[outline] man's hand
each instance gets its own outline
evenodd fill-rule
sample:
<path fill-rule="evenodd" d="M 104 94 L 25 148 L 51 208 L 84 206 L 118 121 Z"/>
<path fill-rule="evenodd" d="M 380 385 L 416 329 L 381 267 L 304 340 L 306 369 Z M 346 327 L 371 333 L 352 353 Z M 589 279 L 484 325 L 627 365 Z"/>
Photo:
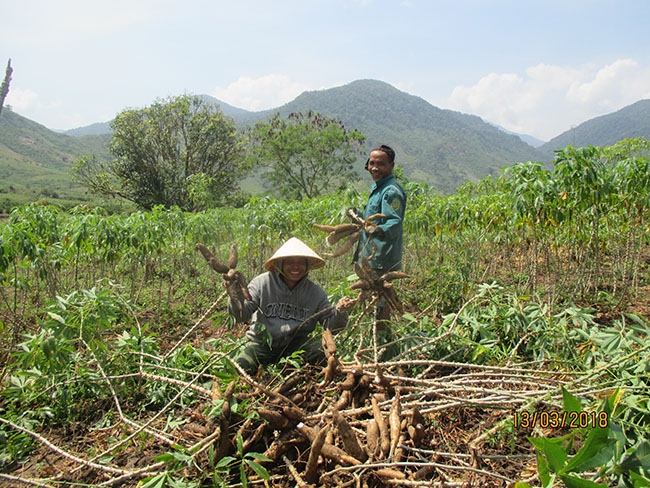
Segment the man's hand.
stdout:
<path fill-rule="evenodd" d="M 366 221 L 365 226 L 364 224 L 365 231 L 369 236 L 376 237 L 384 237 L 384 233 L 382 229 L 376 224 L 372 222 Z"/>

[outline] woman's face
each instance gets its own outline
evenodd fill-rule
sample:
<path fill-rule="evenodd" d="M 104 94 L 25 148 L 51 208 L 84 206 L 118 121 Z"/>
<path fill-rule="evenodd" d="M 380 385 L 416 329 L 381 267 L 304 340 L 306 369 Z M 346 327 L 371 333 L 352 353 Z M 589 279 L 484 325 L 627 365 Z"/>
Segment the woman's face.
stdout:
<path fill-rule="evenodd" d="M 308 263 L 307 258 L 301 257 L 289 257 L 282 260 L 282 274 L 287 285 L 291 289 L 307 274 L 308 268 Z"/>

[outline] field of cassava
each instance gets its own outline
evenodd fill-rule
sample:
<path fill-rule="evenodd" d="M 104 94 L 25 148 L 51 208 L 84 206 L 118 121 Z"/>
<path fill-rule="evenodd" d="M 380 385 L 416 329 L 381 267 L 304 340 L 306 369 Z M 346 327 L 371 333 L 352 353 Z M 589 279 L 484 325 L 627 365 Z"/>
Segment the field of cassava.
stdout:
<path fill-rule="evenodd" d="M 649 404 L 650 176 L 647 141 L 633 139 L 608 148 L 565 148 L 551 171 L 534 162 L 513 166 L 500 176 L 461 186 L 453 196 L 438 196 L 421 184 L 405 184 L 408 195 L 403 276 L 389 283 L 399 302 L 390 319 L 395 339 L 391 360 L 381 362 L 382 347 L 374 341 L 373 306 L 379 290 L 356 290 L 351 250 L 333 258 L 344 239 L 329 248 L 319 225 L 350 223 L 346 208 L 363 206 L 368 195 L 350 191 L 312 200 L 290 201 L 255 198 L 242 208 L 222 208 L 194 214 L 162 209 L 112 216 L 95 207 L 65 211 L 42 203 L 15 208 L 0 229 L 0 338 L 2 366 L 0 408 L 0 486 L 91 487 L 363 487 L 650 486 Z M 333 304 L 344 295 L 359 299 L 343 333 L 323 336 L 328 365 L 324 368 L 303 365 L 299 353 L 250 377 L 230 361 L 242 343 L 246 326 L 228 317 L 222 275 L 210 266 L 196 247 L 199 242 L 225 263 L 234 244 L 236 269 L 248 280 L 263 271 L 263 262 L 290 236 L 299 237 L 327 259 L 327 265 L 310 276 L 327 290 Z"/>

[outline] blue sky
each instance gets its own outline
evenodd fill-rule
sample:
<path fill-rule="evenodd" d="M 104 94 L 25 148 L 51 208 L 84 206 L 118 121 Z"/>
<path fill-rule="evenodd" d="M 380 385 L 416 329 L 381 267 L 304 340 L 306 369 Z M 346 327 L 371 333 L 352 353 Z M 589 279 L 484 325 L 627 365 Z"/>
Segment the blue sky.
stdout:
<path fill-rule="evenodd" d="M 440 107 L 475 115 L 511 130 L 547 140 L 591 118 L 610 113 L 650 95 L 650 2 L 646 0 L 472 0 L 110 0 L 0 0 L 0 75 L 10 58 L 14 71 L 7 103 L 18 113 L 52 129 L 63 130 L 107 121 L 126 108 L 142 108 L 159 99 L 182 94 L 208 94 L 237 107 L 255 111 L 277 107 L 307 90 L 321 90 L 363 79 L 378 79 Z"/>

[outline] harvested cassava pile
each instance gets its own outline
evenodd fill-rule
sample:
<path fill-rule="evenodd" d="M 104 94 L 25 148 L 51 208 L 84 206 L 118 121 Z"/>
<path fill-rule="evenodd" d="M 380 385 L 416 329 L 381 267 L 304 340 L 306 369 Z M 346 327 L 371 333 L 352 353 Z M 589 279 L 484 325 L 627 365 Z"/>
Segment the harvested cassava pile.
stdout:
<path fill-rule="evenodd" d="M 3 477 L 13 487 L 32 481 L 31 486 L 58 486 L 66 482 L 82 482 L 89 486 L 134 486 L 146 476 L 170 476 L 186 480 L 205 480 L 200 486 L 212 486 L 211 477 L 219 460 L 233 459 L 230 472 L 219 472 L 226 486 L 241 486 L 240 459 L 256 460 L 269 474 L 269 487 L 381 487 L 385 486 L 504 487 L 516 480 L 534 480 L 536 469 L 535 454 L 526 438 L 534 429 L 513 425 L 514 413 L 531 409 L 551 411 L 561 406 L 561 387 L 572 380 L 568 377 L 554 377 L 536 365 L 496 367 L 416 359 L 377 363 L 373 361 L 344 361 L 338 358 L 334 339 L 326 332 L 323 337 L 328 361 L 325 367 L 308 366 L 278 375 L 264 373 L 254 379 L 241 371 L 227 384 L 209 372 L 215 363 L 206 364 L 202 371 L 172 371 L 162 367 L 156 372 L 149 363 L 138 375 L 138 381 L 151 387 L 164 385 L 178 389 L 178 395 L 159 410 L 134 409 L 138 399 L 113 399 L 114 420 L 109 427 L 96 429 L 91 425 L 68 425 L 60 431 L 30 432 L 40 446 L 27 464 Z M 264 486 L 264 480 L 246 463 L 243 467 L 249 486 Z M 186 459 L 170 472 L 170 452 L 182 454 Z M 191 395 L 192 402 L 179 411 L 179 396 Z M 111 401 L 95 408 L 111 411 Z M 184 419 L 176 425 L 169 425 L 170 419 Z M 562 432 L 545 430 L 543 434 L 554 435 Z M 119 380 L 104 378 L 108 383 Z"/>
<path fill-rule="evenodd" d="M 588 381 L 560 375 L 538 363 L 498 367 L 427 359 L 427 350 L 453 332 L 455 320 L 447 333 L 423 341 L 386 362 L 378 362 L 382 350 L 375 340 L 371 351 L 359 349 L 352 359 L 339 357 L 335 339 L 328 330 L 323 333 L 323 347 L 327 360 L 323 367 L 307 366 L 250 376 L 229 360 L 225 351 L 215 351 L 210 361 L 185 368 L 171 367 L 165 362 L 184 346 L 226 294 L 243 300 L 246 283 L 236 270 L 236 249 L 232 248 L 228 264 L 220 262 L 205 246 L 196 245 L 212 268 L 225 276 L 226 290 L 192 328 L 160 358 L 142 353 L 137 372 L 110 378 L 98 367 L 98 381 L 111 393 L 88 407 L 89 423 L 42 430 L 5 422 L 8 429 L 33 438 L 36 448 L 24 465 L 8 467 L 0 475 L 1 486 L 68 486 L 75 483 L 87 486 L 137 486 L 144 479 L 151 479 L 154 487 L 176 480 L 196 482 L 196 486 L 241 486 L 242 476 L 249 486 L 300 487 L 373 487 L 396 486 L 461 487 L 505 487 L 516 481 L 536 482 L 536 457 L 527 435 L 560 435 L 564 431 L 548 429 L 546 425 L 519 425 L 517 414 L 531 410 L 550 412 L 562 408 L 562 386 L 571 386 L 573 392 L 587 397 L 596 394 Z M 375 276 L 363 265 L 357 272 L 363 285 L 357 302 L 384 295 L 395 310 L 402 306 L 389 283 L 406 275 Z M 148 407 L 139 403 L 157 389 L 174 391 L 165 404 Z M 119 396 L 121 384 L 137 385 L 143 395 Z M 372 323 L 364 335 L 378 336 Z"/>
<path fill-rule="evenodd" d="M 446 486 L 506 486 L 513 481 L 533 478 L 535 473 L 535 455 L 525 438 L 533 429 L 513 430 L 513 412 L 531 405 L 544 397 L 557 396 L 562 382 L 525 367 L 495 368 L 423 360 L 377 364 L 343 363 L 333 353 L 329 357 L 328 365 L 321 370 L 306 368 L 295 372 L 283 381 L 276 377 L 272 385 L 263 385 L 246 376 L 241 376 L 253 389 L 252 395 L 265 398 L 264 407 L 259 410 L 265 426 L 260 433 L 259 424 L 253 422 L 247 431 L 246 443 L 273 461 L 265 463 L 275 486 Z"/>

